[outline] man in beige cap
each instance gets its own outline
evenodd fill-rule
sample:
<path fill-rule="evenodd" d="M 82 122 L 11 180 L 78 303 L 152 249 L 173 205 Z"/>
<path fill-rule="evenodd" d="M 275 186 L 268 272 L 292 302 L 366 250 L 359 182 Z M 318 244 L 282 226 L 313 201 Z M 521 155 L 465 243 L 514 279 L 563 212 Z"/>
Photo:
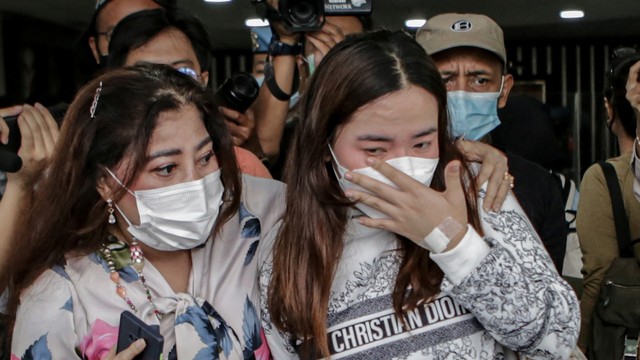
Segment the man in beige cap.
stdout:
<path fill-rule="evenodd" d="M 490 143 L 490 132 L 501 123 L 496 110 L 505 106 L 514 81 L 512 76 L 506 72 L 507 60 L 502 29 L 489 17 L 477 14 L 456 14 L 450 13 L 435 16 L 427 21 L 425 25 L 417 32 L 416 39 L 434 60 L 446 85 L 448 92 L 448 104 L 453 135 L 468 140 L 479 140 Z M 516 179 L 513 191 L 541 238 L 559 272 L 561 271 L 565 252 L 568 229 L 564 214 L 564 205 L 560 188 L 549 172 L 535 163 L 507 152 L 509 171 Z M 511 176 L 505 172 L 505 179 Z"/>

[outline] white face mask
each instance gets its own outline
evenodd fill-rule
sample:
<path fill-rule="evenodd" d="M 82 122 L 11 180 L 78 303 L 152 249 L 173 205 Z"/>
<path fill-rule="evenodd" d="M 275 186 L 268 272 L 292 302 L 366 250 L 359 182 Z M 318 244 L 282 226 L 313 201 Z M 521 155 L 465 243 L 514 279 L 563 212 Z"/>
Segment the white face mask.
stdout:
<path fill-rule="evenodd" d="M 183 183 L 156 189 L 146 190 L 128 191 L 135 197 L 141 225 L 133 225 L 122 211 L 116 207 L 129 225 L 128 230 L 131 235 L 149 247 L 162 251 L 168 251 L 192 249 L 201 245 L 209 238 L 213 226 L 218 216 L 224 190 L 224 186 L 220 180 L 221 169 L 218 170 L 198 180 Z M 117 182 L 124 187 L 122 183 L 107 169 Z"/>
<path fill-rule="evenodd" d="M 406 156 L 387 160 L 386 163 L 417 181 L 427 186 L 430 186 L 439 158 L 430 159 L 417 157 L 410 157 Z M 335 164 L 334 171 L 342 189 L 345 191 L 349 189 L 370 193 L 369 191 L 345 179 L 344 174 L 349 170 L 343 167 L 338 161 L 331 147 L 329 147 L 331 153 Z M 371 167 L 362 168 L 351 170 L 351 172 L 365 175 L 373 179 L 397 189 L 398 188 L 393 182 Z M 356 207 L 366 215 L 374 219 L 385 218 L 389 218 L 387 215 L 369 206 L 362 203 L 356 203 Z"/>

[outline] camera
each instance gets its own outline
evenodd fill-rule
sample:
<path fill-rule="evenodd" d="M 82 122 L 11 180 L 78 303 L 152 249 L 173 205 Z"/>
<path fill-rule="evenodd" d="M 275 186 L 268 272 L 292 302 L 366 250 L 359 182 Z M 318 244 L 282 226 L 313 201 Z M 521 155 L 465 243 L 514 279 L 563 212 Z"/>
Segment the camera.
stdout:
<path fill-rule="evenodd" d="M 0 171 L 13 172 L 17 172 L 22 167 L 22 162 L 17 154 L 20 148 L 22 136 L 17 122 L 19 115 L 16 116 L 3 117 L 9 128 L 9 140 L 7 145 L 0 143 Z M 64 103 L 61 103 L 47 108 L 56 122 L 60 125 L 68 108 L 68 104 Z"/>
<path fill-rule="evenodd" d="M 259 90 L 259 85 L 252 75 L 245 72 L 239 72 L 234 74 L 221 85 L 216 92 L 215 97 L 219 105 L 243 113 L 248 109 L 258 96 Z"/>
<path fill-rule="evenodd" d="M 0 144 L 0 151 L 8 151 L 13 153 L 17 153 L 21 145 L 21 135 L 17 121 L 19 115 L 14 116 L 6 117 L 3 118 L 7 124 L 9 128 L 9 140 L 8 145 Z M 61 103 L 54 106 L 47 108 L 56 122 L 60 125 L 69 105 L 65 103 Z"/>
<path fill-rule="evenodd" d="M 289 30 L 293 32 L 307 32 L 320 30 L 324 23 L 324 16 L 357 16 L 370 14 L 372 10 L 372 0 L 278 0 L 278 6 L 279 12 L 271 11 L 259 11 L 259 15 L 270 19 L 283 20 Z M 256 4 L 264 3 L 264 0 L 251 0 Z"/>

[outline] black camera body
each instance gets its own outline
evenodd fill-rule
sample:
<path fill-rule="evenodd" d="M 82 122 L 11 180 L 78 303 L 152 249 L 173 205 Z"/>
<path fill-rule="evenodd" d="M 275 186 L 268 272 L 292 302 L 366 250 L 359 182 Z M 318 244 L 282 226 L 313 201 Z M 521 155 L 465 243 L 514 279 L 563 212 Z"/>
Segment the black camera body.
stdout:
<path fill-rule="evenodd" d="M 371 13 L 372 9 L 372 0 L 279 0 L 278 4 L 279 12 L 279 16 L 284 22 L 289 30 L 293 32 L 308 32 L 320 30 L 324 23 L 324 16 L 352 16 L 367 15 Z M 260 2 L 264 0 L 254 0 L 254 2 Z"/>
<path fill-rule="evenodd" d="M 215 97 L 219 105 L 243 113 L 248 109 L 258 96 L 259 90 L 259 86 L 256 80 L 249 74 L 245 72 L 237 72 L 223 82 L 216 92 Z"/>

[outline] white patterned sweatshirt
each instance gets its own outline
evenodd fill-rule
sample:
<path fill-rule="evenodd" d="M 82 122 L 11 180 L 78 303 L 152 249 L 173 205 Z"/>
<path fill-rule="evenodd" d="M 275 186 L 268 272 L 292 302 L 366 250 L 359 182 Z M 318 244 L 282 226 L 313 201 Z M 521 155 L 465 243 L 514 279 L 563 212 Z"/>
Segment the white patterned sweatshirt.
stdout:
<path fill-rule="evenodd" d="M 575 293 L 556 271 L 538 236 L 514 196 L 510 194 L 498 213 L 479 211 L 484 237 L 470 227 L 460 244 L 448 252 L 430 255 L 445 274 L 440 293 L 432 302 L 428 302 L 405 314 L 407 328 L 394 314 L 391 297 L 401 259 L 397 250 L 397 237 L 390 232 L 363 227 L 354 218 L 349 222 L 345 240 L 345 247 L 334 278 L 328 307 L 327 336 L 332 359 L 508 359 L 520 354 L 532 359 L 567 359 L 576 343 L 580 326 L 579 307 Z M 299 341 L 280 331 L 272 324 L 266 305 L 267 290 L 272 271 L 271 248 L 274 242 L 261 242 L 259 265 L 262 324 L 274 359 L 295 359 Z M 477 204 L 480 210 L 485 193 L 481 190 Z"/>

